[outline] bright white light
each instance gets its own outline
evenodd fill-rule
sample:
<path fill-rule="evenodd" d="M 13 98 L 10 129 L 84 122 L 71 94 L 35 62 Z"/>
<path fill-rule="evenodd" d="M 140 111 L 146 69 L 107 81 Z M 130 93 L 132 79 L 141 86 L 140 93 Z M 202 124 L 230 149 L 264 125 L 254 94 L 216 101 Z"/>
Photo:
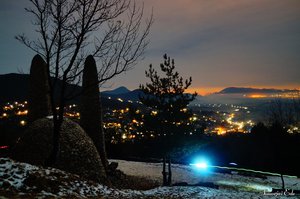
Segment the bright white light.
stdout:
<path fill-rule="evenodd" d="M 195 166 L 196 167 L 200 169 L 207 169 L 208 166 L 206 162 L 199 162 L 201 163 L 196 163 Z"/>
<path fill-rule="evenodd" d="M 208 159 L 202 158 L 196 158 L 192 164 L 189 164 L 195 168 L 195 169 L 204 171 L 208 170 L 209 164 L 207 160 Z"/>

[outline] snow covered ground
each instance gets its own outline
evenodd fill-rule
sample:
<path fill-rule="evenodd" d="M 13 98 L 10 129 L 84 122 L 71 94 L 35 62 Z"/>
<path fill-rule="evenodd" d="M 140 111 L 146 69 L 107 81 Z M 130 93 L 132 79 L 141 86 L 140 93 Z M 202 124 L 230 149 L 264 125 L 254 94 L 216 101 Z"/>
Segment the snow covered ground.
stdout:
<path fill-rule="evenodd" d="M 272 191 L 272 188 L 281 188 L 281 181 L 280 177 L 276 176 L 267 176 L 267 179 L 243 176 L 231 174 L 224 174 L 212 172 L 213 171 L 204 172 L 192 166 L 188 165 L 184 165 L 172 164 L 172 175 L 173 183 L 184 182 L 191 184 L 195 184 L 201 182 L 211 182 L 216 184 L 220 186 L 230 186 L 235 187 L 240 189 L 251 190 L 257 192 L 263 191 L 270 192 Z M 120 163 L 118 168 L 128 175 L 136 175 L 140 176 L 154 179 L 162 181 L 162 163 L 148 163 L 136 162 L 120 160 L 110 160 Z M 285 177 L 285 182 L 286 188 L 290 189 L 299 190 L 300 188 L 300 179 L 294 178 Z"/>
<path fill-rule="evenodd" d="M 212 182 L 219 186 L 219 189 L 209 188 L 197 186 L 184 186 L 160 187 L 146 191 L 124 190 L 113 189 L 93 182 L 80 180 L 78 176 L 69 174 L 59 170 L 51 168 L 43 168 L 23 163 L 18 163 L 6 158 L 0 158 L 0 198 L 3 191 L 7 192 L 11 191 L 20 196 L 35 192 L 35 197 L 45 197 L 96 198 L 300 198 L 300 196 L 294 195 L 290 192 L 286 192 L 287 196 L 283 196 L 283 193 L 270 193 L 271 187 L 276 188 L 281 188 L 281 182 L 279 177 L 269 177 L 266 179 L 247 177 L 237 175 L 213 173 L 213 172 L 204 173 L 198 172 L 190 166 L 172 164 L 173 179 L 173 183 L 180 182 L 186 182 L 190 184 L 201 182 Z M 110 160 L 119 163 L 119 169 L 129 175 L 140 176 L 156 180 L 162 181 L 162 164 L 156 163 L 146 163 L 118 160 Z M 300 190 L 300 179 L 294 178 L 286 178 L 286 187 L 290 189 Z M 37 184 L 29 183 L 39 177 L 42 177 L 41 183 L 43 183 L 47 186 L 37 188 Z"/>

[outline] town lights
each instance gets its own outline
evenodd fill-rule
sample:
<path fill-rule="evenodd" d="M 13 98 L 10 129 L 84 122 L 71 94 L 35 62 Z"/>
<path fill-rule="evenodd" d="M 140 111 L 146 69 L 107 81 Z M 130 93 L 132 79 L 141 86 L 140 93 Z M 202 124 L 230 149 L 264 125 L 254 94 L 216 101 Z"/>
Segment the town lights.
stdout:
<path fill-rule="evenodd" d="M 26 121 L 22 120 L 21 119 L 20 124 L 21 126 L 25 126 L 26 125 Z"/>

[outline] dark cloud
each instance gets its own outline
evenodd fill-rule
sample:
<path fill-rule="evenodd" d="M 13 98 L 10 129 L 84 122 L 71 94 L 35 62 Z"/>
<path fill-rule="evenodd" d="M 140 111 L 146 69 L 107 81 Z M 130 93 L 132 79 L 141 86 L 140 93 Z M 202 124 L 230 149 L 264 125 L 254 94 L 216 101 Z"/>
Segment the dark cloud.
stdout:
<path fill-rule="evenodd" d="M 300 74 L 300 0 L 294 0 L 218 0 L 144 0 L 146 13 L 149 14 L 153 6 L 155 21 L 150 35 L 151 42 L 144 61 L 140 62 L 135 69 L 116 79 L 112 82 L 113 86 L 126 85 L 132 88 L 136 88 L 140 82 L 145 82 L 144 72 L 150 63 L 158 66 L 164 53 L 170 54 L 176 61 L 179 71 L 185 76 L 192 75 L 194 79 L 193 87 L 202 87 L 245 86 L 266 86 L 271 87 L 295 85 L 300 86 L 300 80 L 296 74 Z M 5 18 L 6 14 L 0 13 L 0 25 L 9 27 L 6 31 L 0 31 L 0 42 L 20 52 L 25 52 L 24 48 L 14 43 L 7 43 L 7 35 L 30 30 L 27 26 L 30 20 L 23 16 L 28 15 L 20 9 L 26 5 L 20 5 L 20 0 L 2 0 L 1 4 L 14 13 L 9 24 Z M 7 68 L 1 66 L 8 65 L 12 67 L 21 66 L 20 62 L 30 62 L 30 57 L 22 56 L 21 60 L 5 61 L 8 53 L 3 54 L 4 49 L 1 45 L 0 60 L 0 73 L 11 71 L 15 73 L 15 68 Z"/>

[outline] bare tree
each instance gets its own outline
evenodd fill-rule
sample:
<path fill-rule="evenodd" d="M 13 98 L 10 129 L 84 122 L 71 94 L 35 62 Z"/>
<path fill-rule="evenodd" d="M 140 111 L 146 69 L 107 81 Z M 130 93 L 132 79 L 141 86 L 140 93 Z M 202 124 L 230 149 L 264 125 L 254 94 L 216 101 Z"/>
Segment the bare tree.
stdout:
<path fill-rule="evenodd" d="M 300 122 L 300 96 L 298 91 L 293 97 L 292 99 L 276 98 L 272 100 L 268 115 L 269 119 L 269 123 L 272 124 L 271 128 L 273 147 L 274 152 L 276 155 L 277 166 L 278 164 L 282 183 L 282 190 L 285 190 L 285 183 L 283 175 L 284 169 L 286 166 L 284 160 L 286 146 L 289 144 L 287 137 L 289 132 L 293 132 L 293 130 L 290 131 L 289 127 L 298 126 L 299 128 Z"/>
<path fill-rule="evenodd" d="M 32 7 L 25 9 L 33 15 L 33 24 L 38 35 L 35 40 L 31 40 L 23 34 L 15 37 L 19 41 L 35 52 L 42 56 L 46 61 L 51 104 L 54 126 L 54 134 L 53 139 L 54 149 L 47 163 L 48 166 L 54 163 L 59 150 L 59 134 L 61 125 L 63 121 L 64 108 L 67 100 L 74 98 L 77 94 L 65 92 L 67 83 L 80 84 L 83 67 L 83 59 L 90 54 L 94 56 L 98 63 L 98 82 L 100 85 L 134 66 L 142 57 L 146 47 L 149 42 L 147 38 L 153 20 L 152 16 L 143 24 L 144 6 L 138 6 L 135 1 L 129 0 L 30 0 Z M 58 85 L 58 80 L 62 81 L 57 104 L 54 99 L 54 91 Z"/>
<path fill-rule="evenodd" d="M 278 123 L 284 127 L 297 126 L 300 124 L 300 96 L 298 92 L 292 99 L 290 99 L 276 98 L 271 101 L 271 104 L 268 113 L 269 123 L 273 124 L 274 123 Z"/>
<path fill-rule="evenodd" d="M 292 102 L 295 115 L 295 119 L 298 126 L 300 127 L 300 91 L 298 91 L 298 92 L 293 99 Z"/>

